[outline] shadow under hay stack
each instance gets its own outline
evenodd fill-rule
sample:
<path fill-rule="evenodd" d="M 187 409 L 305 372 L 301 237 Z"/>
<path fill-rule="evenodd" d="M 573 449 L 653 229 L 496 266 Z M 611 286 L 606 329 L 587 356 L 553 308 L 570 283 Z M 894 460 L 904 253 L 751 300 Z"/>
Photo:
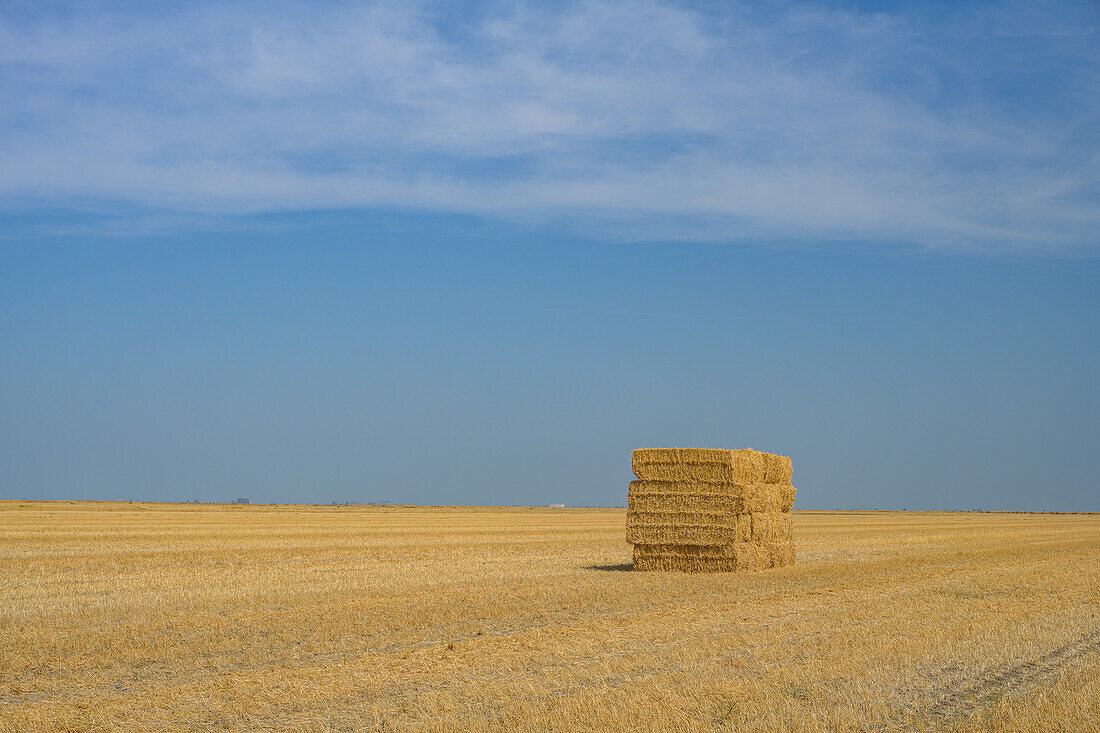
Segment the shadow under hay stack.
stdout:
<path fill-rule="evenodd" d="M 632 459 L 633 472 L 639 480 L 630 483 L 628 497 L 627 540 L 634 545 L 633 563 L 636 570 L 672 570 L 702 572 L 749 571 L 791 565 L 795 561 L 790 511 L 796 491 L 792 484 L 792 462 L 786 457 L 752 450 L 686 449 L 635 449 Z"/>

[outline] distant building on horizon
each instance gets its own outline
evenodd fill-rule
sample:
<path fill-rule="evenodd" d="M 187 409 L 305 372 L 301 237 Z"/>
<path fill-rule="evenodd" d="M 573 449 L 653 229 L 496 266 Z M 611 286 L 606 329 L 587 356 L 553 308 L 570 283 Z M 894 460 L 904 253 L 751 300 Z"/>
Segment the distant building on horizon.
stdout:
<path fill-rule="evenodd" d="M 233 501 L 234 504 L 250 504 L 251 502 L 249 498 L 247 498 L 241 497 L 243 498 L 238 498 Z"/>

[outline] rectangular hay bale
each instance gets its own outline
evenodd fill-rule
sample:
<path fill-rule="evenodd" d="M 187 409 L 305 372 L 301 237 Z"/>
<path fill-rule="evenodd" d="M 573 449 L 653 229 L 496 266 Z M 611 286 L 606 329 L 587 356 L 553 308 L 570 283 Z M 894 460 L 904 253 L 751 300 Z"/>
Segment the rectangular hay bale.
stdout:
<path fill-rule="evenodd" d="M 737 542 L 726 545 L 713 547 L 682 545 L 650 545 L 638 544 L 634 546 L 633 555 L 634 570 L 642 571 L 723 572 L 748 572 L 794 565 L 794 547 L 792 542 Z"/>
<path fill-rule="evenodd" d="M 764 482 L 774 484 L 788 484 L 792 484 L 793 468 L 791 458 L 775 454 L 763 453 L 764 467 Z"/>
<path fill-rule="evenodd" d="M 790 541 L 778 541 L 761 543 L 767 555 L 768 566 L 774 568 L 792 566 L 795 561 L 795 552 L 794 543 Z"/>
<path fill-rule="evenodd" d="M 729 485 L 694 482 L 632 481 L 628 489 L 628 508 L 633 511 L 712 513 L 735 513 L 736 495 L 744 490 Z"/>
<path fill-rule="evenodd" d="M 732 542 L 737 543 L 751 541 L 751 514 L 738 514 L 734 516 L 733 525 Z"/>
<path fill-rule="evenodd" d="M 635 545 L 633 558 L 635 570 L 681 571 L 686 572 L 745 572 L 765 569 L 769 560 L 766 550 L 756 543 L 738 542 L 718 547 L 702 547 L 686 545 Z"/>
<path fill-rule="evenodd" d="M 735 450 L 692 448 L 687 449 L 673 448 L 637 449 L 632 453 L 632 467 L 636 477 L 643 480 L 676 481 L 740 482 L 744 483 L 761 482 L 765 481 L 764 454 L 751 449 L 739 449 Z"/>
<path fill-rule="evenodd" d="M 630 511 L 627 516 L 627 541 L 634 544 L 653 545 L 678 545 L 717 546 L 736 542 L 747 541 L 751 538 L 752 524 L 749 514 L 716 513 L 712 514 L 679 512 Z"/>
<path fill-rule="evenodd" d="M 745 511 L 751 513 L 786 513 L 791 510 L 797 490 L 789 484 L 754 484 L 744 503 Z"/>
<path fill-rule="evenodd" d="M 727 515 L 683 514 L 665 514 L 654 512 L 629 512 L 627 523 L 627 541 L 636 544 L 668 544 L 721 545 L 731 541 L 732 528 Z"/>
<path fill-rule="evenodd" d="M 740 514 L 758 512 L 788 512 L 793 504 L 797 489 L 790 485 L 757 483 L 724 483 L 693 481 L 665 481 L 640 480 L 631 482 L 628 491 L 628 509 L 638 512 L 665 512 L 722 513 Z"/>
<path fill-rule="evenodd" d="M 788 542 L 792 540 L 793 532 L 791 515 L 787 512 L 758 512 L 747 515 L 751 521 L 750 539 L 754 541 L 767 541 L 772 542 L 779 541 Z"/>

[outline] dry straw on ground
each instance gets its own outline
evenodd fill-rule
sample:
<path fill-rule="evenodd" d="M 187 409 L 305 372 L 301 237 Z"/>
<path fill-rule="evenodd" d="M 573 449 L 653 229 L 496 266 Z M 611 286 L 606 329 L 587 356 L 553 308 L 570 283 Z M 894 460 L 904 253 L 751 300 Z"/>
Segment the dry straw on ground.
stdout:
<path fill-rule="evenodd" d="M 674 449 L 641 449 L 633 452 L 632 467 L 639 480 L 630 483 L 628 494 L 627 540 L 635 545 L 634 566 L 640 570 L 726 571 L 759 570 L 793 564 L 792 526 L 789 513 L 796 493 L 791 483 L 792 463 L 787 457 L 750 450 Z"/>

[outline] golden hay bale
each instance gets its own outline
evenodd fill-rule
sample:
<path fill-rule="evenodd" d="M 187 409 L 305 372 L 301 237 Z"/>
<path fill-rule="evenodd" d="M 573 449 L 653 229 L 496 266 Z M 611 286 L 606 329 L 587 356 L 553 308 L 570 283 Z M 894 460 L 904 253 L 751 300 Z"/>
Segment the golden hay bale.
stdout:
<path fill-rule="evenodd" d="M 778 541 L 774 542 L 767 542 L 761 543 L 763 548 L 767 555 L 769 567 L 784 567 L 793 565 L 795 561 L 795 554 L 794 543 L 790 541 Z"/>
<path fill-rule="evenodd" d="M 687 543 L 699 546 L 722 546 L 730 541 L 730 528 L 722 525 L 670 524 L 645 523 L 637 522 L 627 527 L 627 541 L 634 544 L 680 544 Z"/>
<path fill-rule="evenodd" d="M 764 454 L 750 449 L 731 450 L 692 448 L 688 449 L 668 448 L 634 450 L 632 456 L 632 467 L 636 477 L 645 480 L 679 481 L 692 480 L 715 482 L 740 482 L 747 483 L 764 481 Z"/>
<path fill-rule="evenodd" d="M 705 547 L 686 545 L 650 545 L 638 544 L 634 546 L 633 559 L 634 569 L 641 571 L 720 572 L 745 572 L 792 565 L 794 561 L 794 548 L 792 542 L 738 542 L 716 547 Z"/>
<path fill-rule="evenodd" d="M 792 508 L 797 490 L 792 485 L 774 484 L 754 484 L 744 502 L 745 512 L 754 513 L 789 512 Z"/>
<path fill-rule="evenodd" d="M 687 545 L 635 545 L 633 558 L 635 570 L 653 570 L 695 572 L 740 572 L 766 569 L 770 560 L 767 550 L 758 543 L 738 542 L 716 547 L 703 547 Z"/>
<path fill-rule="evenodd" d="M 634 544 L 655 545 L 667 544 L 676 545 L 717 546 L 749 540 L 751 535 L 751 515 L 746 514 L 718 513 L 711 514 L 683 512 L 628 511 L 627 524 L 627 541 Z"/>
<path fill-rule="evenodd" d="M 751 514 L 738 514 L 734 515 L 732 537 L 732 542 L 748 542 L 751 538 Z"/>
<path fill-rule="evenodd" d="M 736 513 L 735 499 L 743 490 L 727 484 L 719 484 L 694 481 L 675 482 L 657 481 L 634 481 L 629 484 L 628 495 L 628 508 L 633 511 L 651 511 L 660 512 L 671 511 L 701 513 Z"/>
<path fill-rule="evenodd" d="M 792 462 L 789 457 L 767 453 L 763 454 L 764 466 L 764 482 L 775 484 L 791 484 L 793 472 Z"/>
<path fill-rule="evenodd" d="M 751 521 L 750 539 L 754 541 L 791 541 L 793 535 L 791 515 L 787 512 L 756 512 L 745 516 L 749 517 Z"/>
<path fill-rule="evenodd" d="M 757 483 L 724 483 L 693 481 L 662 481 L 638 480 L 630 483 L 628 493 L 628 509 L 634 512 L 673 512 L 714 514 L 723 513 L 740 514 L 756 512 L 788 512 L 793 504 L 797 489 L 790 485 Z"/>

